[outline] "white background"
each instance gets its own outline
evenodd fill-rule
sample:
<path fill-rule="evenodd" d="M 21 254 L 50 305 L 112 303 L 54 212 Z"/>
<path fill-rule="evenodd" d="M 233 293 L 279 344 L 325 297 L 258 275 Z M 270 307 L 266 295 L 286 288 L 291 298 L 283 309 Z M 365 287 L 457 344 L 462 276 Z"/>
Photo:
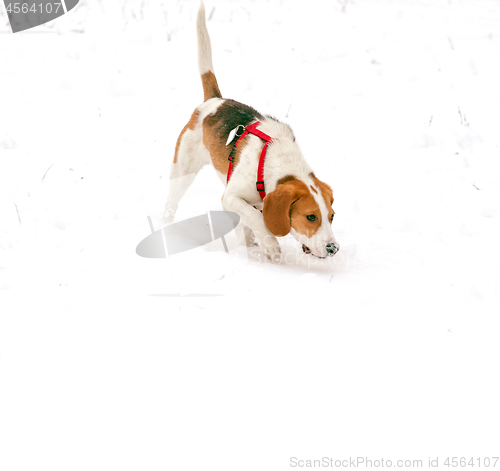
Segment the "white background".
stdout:
<path fill-rule="evenodd" d="M 206 1 L 215 70 L 223 96 L 236 99 L 290 123 L 315 174 L 334 188 L 335 234 L 342 247 L 338 255 L 322 262 L 302 253 L 299 244 L 289 237 L 280 240 L 289 262 L 274 266 L 239 245 L 235 233 L 227 237 L 231 255 L 225 254 L 221 241 L 163 260 L 139 258 L 134 247 L 150 233 L 147 215 L 158 228 L 168 186 L 168 174 L 177 136 L 203 97 L 196 64 L 195 1 L 83 3 L 60 19 L 25 33 L 11 34 L 2 6 L 0 42 L 0 470 L 287 470 L 292 456 L 302 460 L 364 456 L 374 459 L 414 459 L 500 456 L 499 313 L 500 155 L 500 5 L 494 1 L 439 0 L 253 1 Z M 223 188 L 212 169 L 205 168 L 181 203 L 177 220 L 219 209 Z"/>

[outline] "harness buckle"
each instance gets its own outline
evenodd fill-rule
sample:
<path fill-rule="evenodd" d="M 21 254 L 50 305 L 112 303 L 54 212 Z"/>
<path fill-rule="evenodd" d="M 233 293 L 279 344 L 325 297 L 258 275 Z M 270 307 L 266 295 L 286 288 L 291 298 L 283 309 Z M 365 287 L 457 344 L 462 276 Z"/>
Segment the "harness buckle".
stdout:
<path fill-rule="evenodd" d="M 232 142 L 233 142 L 236 137 L 241 137 L 245 130 L 245 127 L 242 125 L 238 125 L 237 127 L 231 130 L 229 134 L 226 142 L 226 146 L 227 146 Z"/>
<path fill-rule="evenodd" d="M 236 129 L 236 131 L 235 135 L 238 137 L 240 137 L 242 135 L 246 128 L 242 125 L 238 125 Z M 241 132 L 237 132 L 240 130 L 241 127 Z"/>
<path fill-rule="evenodd" d="M 265 190 L 264 183 L 263 181 L 257 181 L 256 184 L 257 191 L 262 192 L 266 191 Z M 259 185 L 261 186 L 259 189 Z"/>

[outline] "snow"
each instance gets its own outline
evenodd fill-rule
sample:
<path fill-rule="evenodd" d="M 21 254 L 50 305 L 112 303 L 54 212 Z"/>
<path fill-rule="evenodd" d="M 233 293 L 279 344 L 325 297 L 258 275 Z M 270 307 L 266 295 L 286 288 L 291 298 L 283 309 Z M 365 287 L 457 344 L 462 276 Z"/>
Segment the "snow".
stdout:
<path fill-rule="evenodd" d="M 150 233 L 148 215 L 157 229 L 168 189 L 168 174 L 177 136 L 203 95 L 197 69 L 195 26 L 197 1 L 135 2 L 80 4 L 67 15 L 31 31 L 10 35 L 5 12 L 1 10 L 2 103 L 0 123 L 0 462 L 1 470 L 68 469 L 289 470 L 292 459 L 350 458 L 422 459 L 425 467 L 429 458 L 499 456 L 499 403 L 500 181 L 499 160 L 500 6 L 493 0 L 377 0 L 301 1 L 205 1 L 216 72 L 222 94 L 289 122 L 316 175 L 334 188 L 334 233 L 342 248 L 336 256 L 323 262 L 305 254 L 290 236 L 280 240 L 286 262 L 274 265 L 238 244 L 239 229 L 226 237 L 231 253 L 225 254 L 221 240 L 161 261 L 136 256 L 135 246 Z M 203 169 L 179 206 L 177 221 L 219 209 L 223 187 L 211 168 Z"/>

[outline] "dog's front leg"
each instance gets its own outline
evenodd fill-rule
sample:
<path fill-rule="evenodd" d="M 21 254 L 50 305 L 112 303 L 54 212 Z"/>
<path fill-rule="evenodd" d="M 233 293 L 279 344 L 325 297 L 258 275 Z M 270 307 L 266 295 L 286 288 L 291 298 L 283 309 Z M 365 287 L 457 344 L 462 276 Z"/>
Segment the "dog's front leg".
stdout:
<path fill-rule="evenodd" d="M 269 259 L 274 262 L 279 262 L 281 258 L 281 250 L 277 239 L 267 228 L 261 213 L 257 209 L 250 205 L 240 197 L 226 193 L 222 200 L 222 205 L 224 210 L 235 212 L 240 216 L 242 223 L 253 231 L 257 243 Z"/>

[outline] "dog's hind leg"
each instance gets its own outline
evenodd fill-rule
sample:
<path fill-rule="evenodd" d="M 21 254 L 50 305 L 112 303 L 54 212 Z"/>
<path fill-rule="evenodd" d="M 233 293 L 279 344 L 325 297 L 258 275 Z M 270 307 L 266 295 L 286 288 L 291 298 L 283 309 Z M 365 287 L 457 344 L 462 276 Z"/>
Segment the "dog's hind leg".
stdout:
<path fill-rule="evenodd" d="M 207 152 L 202 143 L 202 134 L 200 126 L 197 126 L 198 122 L 198 112 L 195 111 L 190 120 L 181 133 L 177 141 L 174 159 L 170 171 L 169 190 L 162 221 L 166 224 L 173 222 L 179 203 L 182 198 L 194 180 L 201 168 L 208 163 L 206 156 Z"/>

